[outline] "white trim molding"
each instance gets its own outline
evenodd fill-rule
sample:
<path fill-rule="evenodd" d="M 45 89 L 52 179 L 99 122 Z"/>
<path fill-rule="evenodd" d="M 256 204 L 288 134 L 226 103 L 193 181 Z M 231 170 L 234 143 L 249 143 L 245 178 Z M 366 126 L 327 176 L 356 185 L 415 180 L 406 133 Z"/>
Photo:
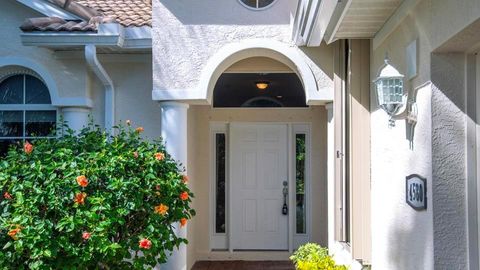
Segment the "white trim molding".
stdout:
<path fill-rule="evenodd" d="M 337 0 L 299 0 L 294 22 L 293 33 L 293 41 L 299 46 L 319 46 L 321 43 L 329 25 L 338 2 Z"/>
<path fill-rule="evenodd" d="M 342 21 L 346 14 L 352 2 L 352 0 L 345 0 L 343 1 L 339 1 L 333 12 L 328 25 L 325 31 L 324 38 L 327 44 L 331 44 L 331 43 L 336 41 L 337 39 L 335 37 L 338 30 Z"/>
<path fill-rule="evenodd" d="M 29 69 L 35 72 L 43 81 L 47 87 L 50 93 L 52 104 L 53 106 L 60 107 L 71 106 L 92 108 L 93 103 L 91 99 L 86 97 L 59 97 L 58 87 L 56 82 L 53 78 L 48 70 L 42 65 L 29 58 L 21 57 L 0 57 L 0 68 L 11 66 L 18 66 Z"/>
<path fill-rule="evenodd" d="M 302 82 L 305 92 L 307 105 L 320 105 L 333 100 L 333 89 L 328 89 L 332 91 L 319 91 L 314 75 L 312 71 L 297 47 L 281 42 L 268 39 L 251 39 L 225 45 L 216 54 L 211 57 L 204 67 L 197 87 L 189 89 L 153 89 L 152 96 L 152 100 L 165 101 L 177 100 L 187 102 L 193 104 L 211 104 L 214 86 L 222 73 L 230 66 L 239 61 L 247 58 L 263 56 L 271 58 L 280 62 L 291 68 L 299 77 Z"/>
<path fill-rule="evenodd" d="M 26 46 L 42 46 L 51 47 L 74 46 L 79 46 L 91 44 L 106 46 L 114 46 L 123 47 L 125 36 L 125 30 L 123 26 L 117 23 L 108 23 L 104 24 L 99 24 L 97 33 L 91 32 L 38 32 L 40 31 L 30 32 L 20 34 L 22 44 Z"/>

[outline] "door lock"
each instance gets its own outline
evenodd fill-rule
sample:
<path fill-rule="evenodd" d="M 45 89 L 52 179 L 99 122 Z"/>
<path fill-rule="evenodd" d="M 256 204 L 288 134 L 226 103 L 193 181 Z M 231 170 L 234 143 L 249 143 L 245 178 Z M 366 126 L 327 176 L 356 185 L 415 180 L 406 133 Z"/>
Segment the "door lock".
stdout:
<path fill-rule="evenodd" d="M 285 181 L 283 183 L 283 193 L 284 201 L 282 209 L 282 214 L 284 215 L 288 215 L 288 207 L 287 203 L 288 191 L 288 183 L 289 182 Z"/>

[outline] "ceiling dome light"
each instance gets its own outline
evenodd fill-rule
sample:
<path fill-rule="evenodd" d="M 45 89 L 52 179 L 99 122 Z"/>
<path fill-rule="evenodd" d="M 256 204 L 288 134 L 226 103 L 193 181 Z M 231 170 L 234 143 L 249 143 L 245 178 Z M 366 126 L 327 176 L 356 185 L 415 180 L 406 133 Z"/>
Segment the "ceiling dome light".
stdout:
<path fill-rule="evenodd" d="M 260 90 L 266 90 L 264 89 L 268 88 L 269 84 L 269 82 L 264 81 L 260 81 L 255 83 L 256 87 Z"/>

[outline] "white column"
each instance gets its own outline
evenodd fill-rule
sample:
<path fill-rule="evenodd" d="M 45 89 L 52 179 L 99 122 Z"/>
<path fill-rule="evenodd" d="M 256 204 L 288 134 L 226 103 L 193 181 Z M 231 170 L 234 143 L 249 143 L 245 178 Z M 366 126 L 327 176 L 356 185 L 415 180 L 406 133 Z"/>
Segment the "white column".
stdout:
<path fill-rule="evenodd" d="M 335 224 L 335 178 L 334 174 L 335 170 L 335 146 L 334 139 L 335 141 L 334 127 L 334 116 L 333 103 L 328 103 L 325 107 L 327 110 L 327 118 L 328 122 L 327 129 L 327 169 L 327 193 L 328 191 L 327 199 L 328 201 L 327 205 L 328 209 L 327 213 L 328 221 L 328 247 L 330 251 L 333 251 L 334 244 Z"/>
<path fill-rule="evenodd" d="M 83 128 L 88 125 L 89 118 L 90 112 L 91 112 L 89 108 L 81 107 L 62 107 L 62 112 L 64 120 L 69 127 L 73 130 L 77 132 L 78 132 Z"/>
<path fill-rule="evenodd" d="M 168 153 L 176 160 L 182 164 L 181 169 L 185 169 L 185 174 L 187 169 L 187 111 L 190 105 L 177 102 L 160 102 L 161 114 L 161 135 L 164 141 Z M 169 257 L 167 263 L 161 266 L 162 270 L 187 270 L 187 252 L 186 245 L 182 244 L 179 249 L 174 251 L 171 257 Z M 181 228 L 178 223 L 175 226 L 176 235 L 183 238 L 187 238 L 187 226 Z"/>

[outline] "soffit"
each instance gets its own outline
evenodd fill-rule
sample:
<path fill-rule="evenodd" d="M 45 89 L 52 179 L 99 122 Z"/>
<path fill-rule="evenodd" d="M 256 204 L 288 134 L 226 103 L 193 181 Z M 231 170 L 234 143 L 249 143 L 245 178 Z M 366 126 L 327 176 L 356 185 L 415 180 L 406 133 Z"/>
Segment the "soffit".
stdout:
<path fill-rule="evenodd" d="M 345 8 L 342 15 L 343 15 L 338 22 L 337 29 L 334 35 L 334 39 L 361 38 L 373 38 L 389 18 L 404 0 L 351 0 L 349 4 Z"/>

